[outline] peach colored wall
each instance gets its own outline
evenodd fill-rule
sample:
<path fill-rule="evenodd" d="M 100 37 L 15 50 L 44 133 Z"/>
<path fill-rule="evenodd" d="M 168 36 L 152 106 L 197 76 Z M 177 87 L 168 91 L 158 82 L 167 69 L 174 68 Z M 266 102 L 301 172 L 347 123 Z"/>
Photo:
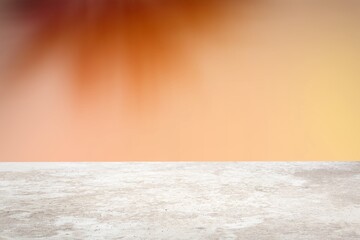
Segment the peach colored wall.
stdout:
<path fill-rule="evenodd" d="M 198 0 L 195 5 L 185 0 L 176 0 L 166 4 L 162 3 L 146 5 L 142 0 L 135 7 L 104 6 L 90 7 L 85 14 L 73 7 L 59 8 L 55 11 L 45 4 L 43 8 L 24 9 L 15 17 L 8 14 L 19 10 L 10 10 L 0 5 L 0 14 L 5 20 L 0 23 L 0 48 L 3 53 L 0 60 L 0 161 L 115 161 L 156 160 L 160 161 L 205 160 L 358 160 L 360 156 L 360 69 L 360 4 L 348 1 L 302 1 L 270 0 L 241 2 L 237 1 L 210 1 L 206 8 L 200 8 L 205 2 Z M 71 17 L 69 8 L 78 13 Z M 106 0 L 104 4 L 120 2 Z"/>

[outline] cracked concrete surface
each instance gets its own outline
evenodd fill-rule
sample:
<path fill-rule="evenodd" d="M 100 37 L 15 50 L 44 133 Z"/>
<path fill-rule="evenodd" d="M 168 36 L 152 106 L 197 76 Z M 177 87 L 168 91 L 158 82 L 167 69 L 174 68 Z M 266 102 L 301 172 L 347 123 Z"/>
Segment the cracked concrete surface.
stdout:
<path fill-rule="evenodd" d="M 321 240 L 344 239 L 360 239 L 360 162 L 349 163 L 246 163 L 237 163 L 0 163 L 0 239 L 188 239 L 317 239 Z"/>

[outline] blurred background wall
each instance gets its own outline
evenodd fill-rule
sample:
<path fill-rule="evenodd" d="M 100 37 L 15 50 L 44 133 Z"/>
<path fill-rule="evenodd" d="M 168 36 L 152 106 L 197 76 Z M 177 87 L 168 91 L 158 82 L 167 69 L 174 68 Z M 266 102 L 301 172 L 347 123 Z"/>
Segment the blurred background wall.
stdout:
<path fill-rule="evenodd" d="M 82 1 L 68 1 L 17 0 L 0 2 L 0 161 L 67 161 L 166 160 L 355 160 L 360 158 L 360 2 L 348 0 L 313 1 L 307 0 L 208 1 L 169 0 L 139 1 Z"/>

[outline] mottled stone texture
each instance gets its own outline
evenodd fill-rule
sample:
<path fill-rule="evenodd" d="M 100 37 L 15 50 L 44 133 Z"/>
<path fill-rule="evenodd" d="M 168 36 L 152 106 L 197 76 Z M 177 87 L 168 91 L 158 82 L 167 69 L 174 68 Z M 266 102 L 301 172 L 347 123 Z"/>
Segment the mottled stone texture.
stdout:
<path fill-rule="evenodd" d="M 237 163 L 0 163 L 0 239 L 178 239 L 298 239 L 340 240 L 347 239 L 360 239 L 360 163 L 242 163 Z"/>

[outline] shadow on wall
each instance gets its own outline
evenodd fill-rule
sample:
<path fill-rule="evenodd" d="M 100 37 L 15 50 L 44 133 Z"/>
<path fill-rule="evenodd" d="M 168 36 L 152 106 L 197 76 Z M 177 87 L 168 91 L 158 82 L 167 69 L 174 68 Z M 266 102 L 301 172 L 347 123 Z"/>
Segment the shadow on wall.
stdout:
<path fill-rule="evenodd" d="M 11 84 L 20 83 L 20 79 L 25 79 L 29 70 L 41 61 L 56 44 L 72 49 L 70 58 L 74 68 L 73 79 L 76 96 L 82 97 L 91 91 L 95 90 L 99 82 L 104 81 L 104 76 L 110 72 L 114 75 L 121 69 L 123 78 L 129 87 L 128 91 L 135 96 L 155 90 L 153 86 L 161 85 L 160 81 L 169 80 L 168 73 L 175 69 L 191 69 L 189 61 L 192 58 L 181 50 L 185 43 L 185 38 L 195 39 L 200 36 L 204 36 L 216 28 L 224 15 L 224 7 L 234 1 L 230 0 L 157 0 L 153 1 L 141 0 L 108 0 L 98 1 L 84 0 L 80 1 L 64 0 L 11 0 L 5 5 L 11 17 L 24 24 L 31 26 L 34 30 L 21 53 L 13 58 L 12 73 L 8 79 Z"/>

